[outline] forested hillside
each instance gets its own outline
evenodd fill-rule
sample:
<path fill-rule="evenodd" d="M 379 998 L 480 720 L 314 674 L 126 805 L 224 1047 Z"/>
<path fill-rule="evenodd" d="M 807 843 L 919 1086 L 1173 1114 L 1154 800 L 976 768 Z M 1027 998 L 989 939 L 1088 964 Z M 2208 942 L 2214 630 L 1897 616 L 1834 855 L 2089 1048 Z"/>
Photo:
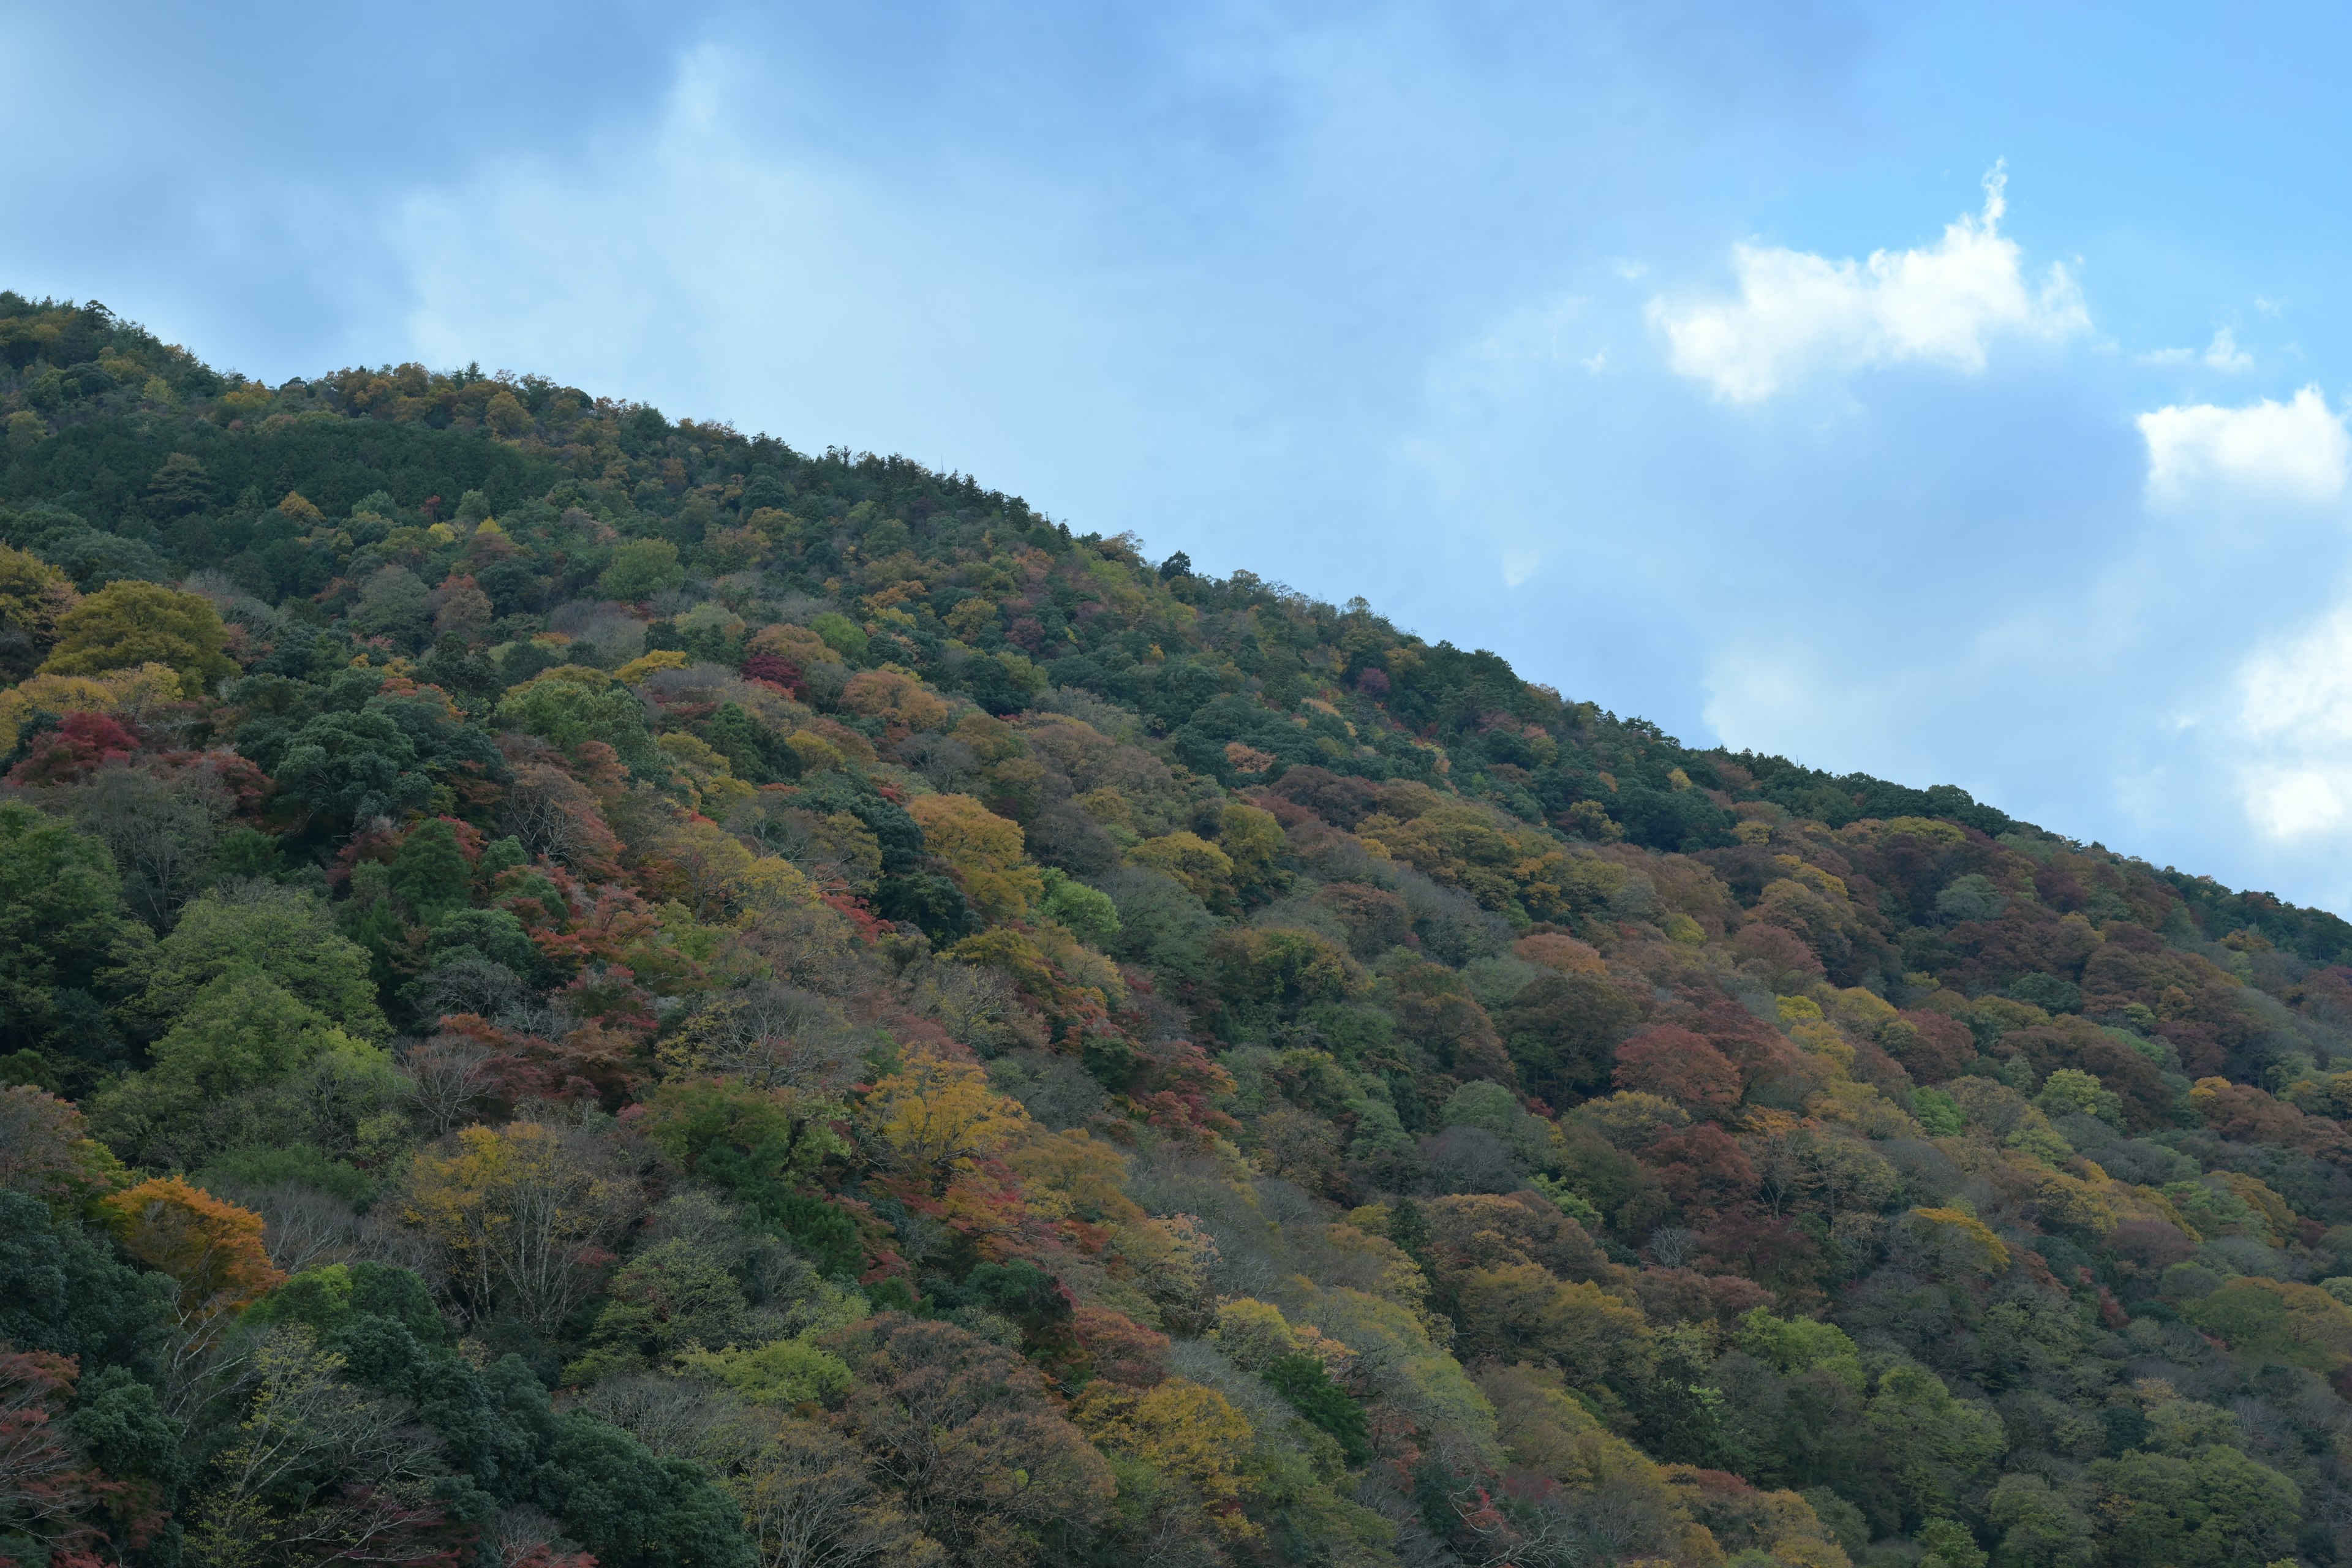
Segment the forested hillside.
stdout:
<path fill-rule="evenodd" d="M 0 1559 L 22 1568 L 814 1568 L 1215 1563 L 2218 1568 L 2337 1560 L 2352 1532 L 2352 926 L 2022 825 L 1966 795 L 1698 749 L 1380 617 L 1067 528 L 968 479 L 840 449 L 814 455 L 527 377 L 362 368 L 272 387 L 218 372 L 100 310 L 0 295 Z"/>

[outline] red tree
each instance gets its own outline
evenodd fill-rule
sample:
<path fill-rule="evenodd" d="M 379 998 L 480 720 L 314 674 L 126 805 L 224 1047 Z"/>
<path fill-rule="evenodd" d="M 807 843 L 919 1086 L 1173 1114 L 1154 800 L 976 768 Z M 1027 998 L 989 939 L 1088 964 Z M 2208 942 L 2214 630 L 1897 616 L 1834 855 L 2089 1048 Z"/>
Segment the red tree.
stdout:
<path fill-rule="evenodd" d="M 1657 1025 L 1640 1031 L 1618 1048 L 1614 1079 L 1618 1089 L 1648 1092 L 1668 1098 L 1701 1118 L 1721 1115 L 1738 1104 L 1742 1086 L 1739 1069 L 1705 1037 L 1674 1025 Z"/>

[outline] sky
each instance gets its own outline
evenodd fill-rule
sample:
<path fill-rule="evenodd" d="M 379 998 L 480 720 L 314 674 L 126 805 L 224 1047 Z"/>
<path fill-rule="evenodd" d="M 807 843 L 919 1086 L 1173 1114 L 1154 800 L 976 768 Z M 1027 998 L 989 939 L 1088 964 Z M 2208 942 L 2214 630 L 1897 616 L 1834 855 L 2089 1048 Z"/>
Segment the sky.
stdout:
<path fill-rule="evenodd" d="M 1923 784 L 1947 782 L 2065 836 L 2352 915 L 2352 264 L 2351 121 L 2336 106 L 2352 14 L 2315 6 L 1636 3 L 777 5 L 36 5 L 0 2 L 0 288 L 100 301 L 217 364 L 276 381 L 364 362 L 508 368 L 821 447 L 896 452 L 1018 494 L 1056 519 L 1339 602 L 1359 595 L 1419 634 L 1506 654 L 1525 676 L 1678 735 Z"/>

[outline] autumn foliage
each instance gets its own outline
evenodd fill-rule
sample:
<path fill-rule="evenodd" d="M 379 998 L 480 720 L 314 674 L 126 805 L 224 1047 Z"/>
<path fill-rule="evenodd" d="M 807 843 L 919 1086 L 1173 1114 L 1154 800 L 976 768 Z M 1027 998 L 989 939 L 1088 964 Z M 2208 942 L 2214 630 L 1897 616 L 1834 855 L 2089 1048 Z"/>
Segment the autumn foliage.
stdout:
<path fill-rule="evenodd" d="M 788 446 L 531 378 L 363 366 L 276 387 L 216 372 L 101 310 L 0 297 L 0 1557 L 62 1568 L 823 1568 L 1139 1563 L 2104 1568 L 2336 1562 L 2352 1553 L 2352 924 L 2059 837 L 1967 796 L 1682 742 L 1377 616 L 1054 523 L 1022 500 L 901 459 Z"/>

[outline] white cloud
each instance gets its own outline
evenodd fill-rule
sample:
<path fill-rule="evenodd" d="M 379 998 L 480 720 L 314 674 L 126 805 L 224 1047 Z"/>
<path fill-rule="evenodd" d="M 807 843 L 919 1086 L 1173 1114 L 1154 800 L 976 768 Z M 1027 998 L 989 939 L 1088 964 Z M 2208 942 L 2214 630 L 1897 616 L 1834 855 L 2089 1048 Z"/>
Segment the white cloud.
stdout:
<path fill-rule="evenodd" d="M 1900 251 L 1876 251 L 1862 262 L 1745 243 L 1733 248 L 1738 299 L 1678 310 L 1654 299 L 1649 315 L 1667 334 L 1673 370 L 1710 383 L 1717 397 L 1744 402 L 1764 399 L 1807 374 L 1844 373 L 1877 364 L 1919 361 L 1974 373 L 1984 367 L 1988 339 L 2002 331 L 2055 338 L 2088 329 L 2089 318 L 2068 271 L 2053 263 L 2037 288 L 2024 276 L 2020 247 L 1997 230 L 2005 210 L 2004 174 L 1999 166 L 1986 178 L 1982 213 L 1958 217 L 1935 245 Z"/>
<path fill-rule="evenodd" d="M 2229 374 L 2239 374 L 2253 368 L 2254 361 L 2251 355 L 2239 348 L 2230 328 L 2219 328 L 2203 356 L 2203 362 L 2208 367 Z"/>
<path fill-rule="evenodd" d="M 2242 702 L 2238 724 L 2252 757 L 2241 766 L 2240 784 L 2244 808 L 2257 830 L 2276 840 L 2297 840 L 2343 826 L 2352 818 L 2352 605 L 2341 607 L 2295 640 L 2249 659 L 2241 672 Z"/>
<path fill-rule="evenodd" d="M 2223 327 L 2217 330 L 2209 346 L 2201 352 L 2191 348 L 2170 348 L 2155 351 L 2139 356 L 2140 362 L 2147 364 L 2170 366 L 2200 363 L 2225 374 L 2239 374 L 2254 368 L 2254 358 L 2239 347 L 2230 328 Z"/>
<path fill-rule="evenodd" d="M 2264 398 L 2237 409 L 2210 405 L 2169 405 L 2138 416 L 2137 424 L 2147 447 L 2147 496 L 2151 505 L 2174 509 L 2194 501 L 2235 500 L 2314 505 L 2334 500 L 2345 492 L 2352 438 L 2315 386 L 2305 386 L 2286 405 Z"/>

